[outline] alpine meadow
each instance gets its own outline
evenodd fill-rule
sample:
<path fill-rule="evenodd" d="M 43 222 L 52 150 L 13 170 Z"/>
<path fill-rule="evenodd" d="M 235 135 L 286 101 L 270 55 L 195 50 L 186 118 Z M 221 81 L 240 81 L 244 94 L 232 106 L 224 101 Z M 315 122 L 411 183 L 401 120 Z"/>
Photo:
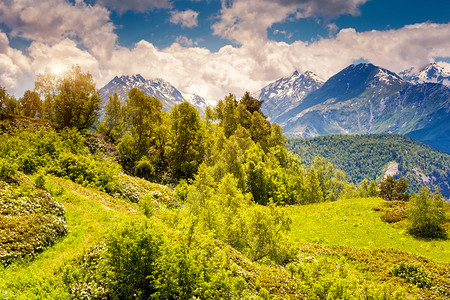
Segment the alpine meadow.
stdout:
<path fill-rule="evenodd" d="M 450 299 L 450 30 L 450 1 L 390 0 L 150 0 L 128 1 L 86 0 L 4 0 L 0 2 L 0 300 L 57 299 L 234 299 L 389 300 Z"/>

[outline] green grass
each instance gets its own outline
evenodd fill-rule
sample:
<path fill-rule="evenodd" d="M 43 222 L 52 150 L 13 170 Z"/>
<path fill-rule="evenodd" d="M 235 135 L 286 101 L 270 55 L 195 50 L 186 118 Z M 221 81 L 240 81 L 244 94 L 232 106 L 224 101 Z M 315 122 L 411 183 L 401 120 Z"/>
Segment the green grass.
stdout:
<path fill-rule="evenodd" d="M 64 265 L 70 264 L 72 260 L 82 254 L 88 247 L 101 241 L 107 231 L 114 227 L 116 223 L 126 216 L 133 213 L 135 207 L 125 202 L 112 197 L 95 189 L 86 188 L 67 180 L 48 177 L 46 187 L 58 201 L 64 204 L 66 211 L 65 217 L 69 232 L 66 236 L 58 240 L 55 244 L 39 254 L 32 260 L 20 262 L 5 268 L 0 268 L 0 299 L 66 299 L 70 297 L 64 287 L 61 274 Z"/>
<path fill-rule="evenodd" d="M 444 240 L 428 240 L 418 239 L 408 234 L 406 230 L 400 226 L 386 223 L 380 219 L 382 212 L 373 211 L 373 207 L 381 206 L 384 200 L 377 198 L 358 198 L 354 199 L 347 199 L 330 202 L 299 206 L 290 206 L 286 208 L 293 221 L 290 234 L 293 241 L 300 243 L 318 243 L 324 245 L 338 245 L 370 249 L 383 248 L 391 248 L 426 257 L 439 262 L 450 263 L 450 239 Z"/>

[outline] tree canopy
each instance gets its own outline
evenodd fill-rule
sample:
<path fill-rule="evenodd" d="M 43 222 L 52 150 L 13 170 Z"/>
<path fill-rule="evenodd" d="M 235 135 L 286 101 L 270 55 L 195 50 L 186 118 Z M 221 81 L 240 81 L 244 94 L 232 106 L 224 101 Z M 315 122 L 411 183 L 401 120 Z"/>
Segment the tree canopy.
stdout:
<path fill-rule="evenodd" d="M 74 127 L 80 129 L 88 129 L 98 120 L 101 101 L 93 79 L 91 74 L 83 72 L 79 66 L 75 65 L 64 73 L 61 77 L 56 77 L 55 75 L 48 72 L 38 75 L 35 85 L 35 90 L 45 99 L 43 113 L 46 118 L 57 123 L 60 128 L 69 127 Z"/>

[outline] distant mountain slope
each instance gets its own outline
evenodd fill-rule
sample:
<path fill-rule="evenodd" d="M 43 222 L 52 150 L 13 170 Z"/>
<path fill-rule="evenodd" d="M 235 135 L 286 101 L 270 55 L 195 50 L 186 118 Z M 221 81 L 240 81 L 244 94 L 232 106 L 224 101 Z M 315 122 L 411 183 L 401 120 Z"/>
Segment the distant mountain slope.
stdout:
<path fill-rule="evenodd" d="M 267 116 L 269 120 L 275 120 L 277 116 L 278 116 L 297 105 L 310 93 L 318 89 L 325 82 L 315 74 L 309 71 L 301 74 L 296 70 L 291 76 L 282 78 L 266 86 L 256 93 L 255 92 L 255 97 L 261 100 L 265 100 L 262 106 L 262 112 Z"/>
<path fill-rule="evenodd" d="M 444 67 L 438 63 L 430 63 L 422 69 L 415 71 L 414 69 L 410 69 L 400 73 L 399 74 L 403 79 L 408 81 L 414 84 L 427 83 L 440 83 L 450 87 L 450 70 L 448 70 Z"/>
<path fill-rule="evenodd" d="M 185 93 L 181 92 L 168 82 L 160 78 L 148 80 L 144 79 L 139 73 L 134 75 L 126 75 L 112 79 L 110 82 L 100 89 L 100 96 L 102 100 L 102 107 L 104 106 L 108 98 L 115 93 L 117 93 L 119 97 L 123 102 L 127 99 L 129 90 L 133 88 L 137 88 L 143 91 L 146 95 L 158 98 L 162 103 L 164 110 L 170 110 L 175 104 L 182 103 L 185 99 L 202 112 L 204 111 L 207 105 L 205 99 L 197 95 Z"/>
<path fill-rule="evenodd" d="M 375 95 L 380 94 L 384 94 L 391 91 L 393 87 L 400 90 L 406 83 L 400 77 L 389 71 L 375 66 L 371 64 L 360 64 L 358 65 L 351 65 L 335 75 L 328 80 L 316 91 L 310 94 L 303 100 L 301 104 L 279 116 L 276 120 L 283 125 L 298 119 L 300 113 L 319 104 L 323 104 L 327 106 L 331 104 L 339 104 L 338 107 L 342 106 L 342 102 L 349 100 L 362 95 L 367 91 Z"/>
<path fill-rule="evenodd" d="M 407 134 L 419 140 L 430 144 L 442 150 L 450 152 L 450 122 L 446 121 L 450 118 L 450 89 L 442 84 L 428 83 L 414 85 L 388 70 L 369 64 L 350 65 L 329 79 L 321 87 L 304 98 L 301 103 L 290 110 L 278 116 L 273 120 L 281 125 L 288 137 L 312 137 L 327 134 L 343 134 L 392 133 Z"/>
<path fill-rule="evenodd" d="M 401 176 L 409 181 L 411 190 L 416 191 L 420 185 L 440 185 L 443 195 L 450 198 L 450 154 L 438 150 L 405 136 L 393 134 L 372 134 L 368 135 L 328 135 L 304 139 L 288 139 L 286 145 L 287 149 L 299 155 L 301 159 L 307 166 L 311 165 L 316 155 L 327 158 L 335 167 L 343 170 L 350 181 L 356 184 L 360 183 L 362 179 L 366 178 L 370 180 L 382 178 L 385 174 L 389 164 L 398 168 L 395 177 Z"/>

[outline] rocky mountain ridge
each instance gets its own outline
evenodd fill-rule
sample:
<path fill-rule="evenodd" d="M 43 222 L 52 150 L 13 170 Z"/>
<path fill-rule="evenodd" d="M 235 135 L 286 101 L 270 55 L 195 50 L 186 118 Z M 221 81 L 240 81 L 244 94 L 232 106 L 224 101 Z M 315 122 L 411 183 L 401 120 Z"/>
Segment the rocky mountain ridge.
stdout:
<path fill-rule="evenodd" d="M 113 78 L 110 82 L 100 89 L 100 96 L 102 100 L 102 108 L 106 103 L 107 99 L 115 93 L 117 93 L 122 102 L 124 103 L 128 96 L 128 92 L 133 88 L 137 88 L 143 91 L 146 95 L 158 98 L 162 103 L 164 110 L 170 110 L 175 104 L 182 103 L 185 99 L 192 105 L 197 108 L 202 112 L 206 109 L 207 103 L 205 99 L 195 94 L 184 93 L 180 91 L 168 82 L 160 78 L 157 78 L 148 80 L 144 78 L 139 74 L 132 75 L 124 75 L 119 77 L 117 76 Z"/>
<path fill-rule="evenodd" d="M 311 137 L 328 134 L 353 134 L 392 133 L 405 134 L 418 140 L 445 151 L 450 151 L 450 125 L 448 121 L 450 113 L 450 89 L 445 85 L 438 83 L 430 83 L 414 84 L 387 69 L 381 68 L 369 63 L 363 63 L 356 65 L 351 65 L 330 78 L 317 89 L 308 93 L 298 102 L 294 97 L 284 100 L 289 103 L 297 103 L 291 108 L 277 115 L 273 109 L 271 121 L 281 124 L 287 137 Z M 271 103 L 278 99 L 274 97 L 265 101 Z M 283 94 L 282 90 L 277 94 Z M 291 91 L 292 87 L 286 90 Z"/>

